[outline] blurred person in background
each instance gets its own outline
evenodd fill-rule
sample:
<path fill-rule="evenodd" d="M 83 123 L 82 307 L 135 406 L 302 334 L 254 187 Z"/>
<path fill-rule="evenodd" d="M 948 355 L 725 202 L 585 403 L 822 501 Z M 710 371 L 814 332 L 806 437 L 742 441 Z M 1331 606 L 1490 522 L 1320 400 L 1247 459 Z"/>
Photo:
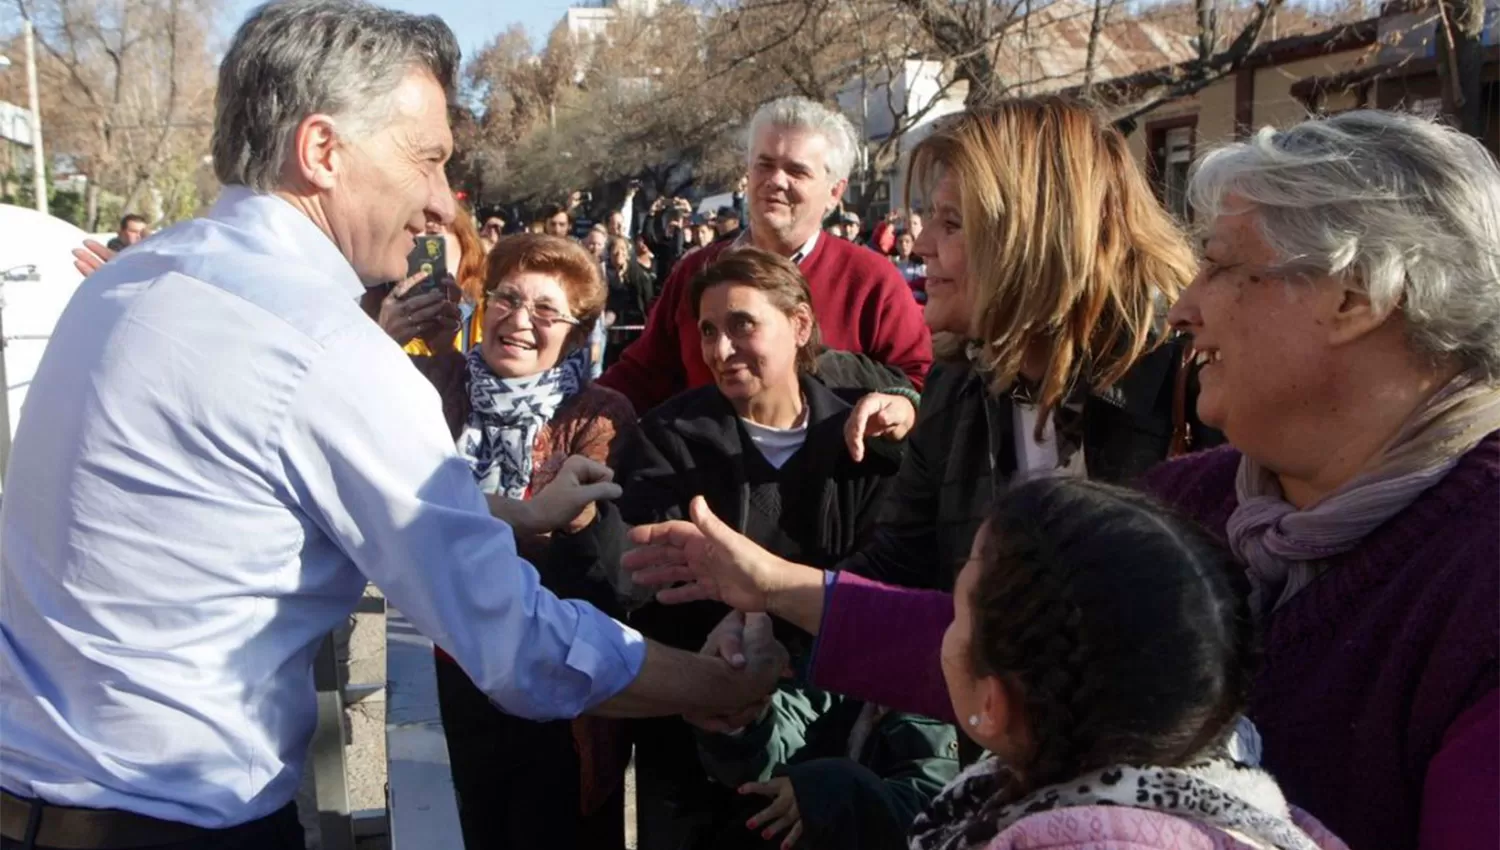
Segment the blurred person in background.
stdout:
<path fill-rule="evenodd" d="M 700 214 L 694 218 L 694 228 L 696 247 L 703 248 L 713 243 L 718 237 L 718 232 L 714 219 L 707 214 Z"/>
<path fill-rule="evenodd" d="M 895 255 L 898 227 L 903 217 L 899 210 L 890 210 L 883 219 L 876 223 L 872 230 L 869 242 L 870 247 L 879 253 L 889 256 Z"/>
<path fill-rule="evenodd" d="M 642 269 L 651 274 L 654 281 L 657 277 L 657 270 L 656 259 L 645 236 L 639 234 L 633 238 L 633 254 L 635 263 Z"/>
<path fill-rule="evenodd" d="M 117 253 L 138 243 L 148 235 L 149 231 L 148 224 L 145 218 L 137 214 L 131 213 L 122 217 L 115 237 L 109 240 L 107 247 L 112 251 Z"/>
<path fill-rule="evenodd" d="M 609 236 L 630 237 L 634 228 L 634 204 L 639 187 L 636 181 L 630 181 L 626 189 L 624 199 L 620 209 L 611 211 L 606 219 L 607 232 Z"/>
<path fill-rule="evenodd" d="M 914 240 L 919 240 L 923 232 L 924 221 L 922 213 L 912 210 L 906 214 L 906 229 L 912 236 Z"/>
<path fill-rule="evenodd" d="M 848 241 L 858 243 L 860 239 L 862 224 L 860 217 L 852 211 L 846 211 L 840 215 L 839 220 L 841 227 L 841 236 Z"/>
<path fill-rule="evenodd" d="M 915 238 L 909 231 L 903 231 L 896 238 L 896 252 L 893 258 L 894 263 L 911 288 L 914 296 L 918 303 L 926 303 L 925 281 L 926 275 L 926 265 L 922 258 L 914 254 Z"/>
<path fill-rule="evenodd" d="M 539 211 L 535 221 L 542 223 L 541 232 L 547 235 L 563 238 L 570 237 L 573 224 L 572 212 L 568 209 L 556 204 L 544 205 Z"/>
<path fill-rule="evenodd" d="M 483 249 L 486 254 L 491 250 L 505 232 L 506 221 L 501 215 L 495 214 L 487 216 L 479 230 L 479 234 Z"/>
<path fill-rule="evenodd" d="M 740 234 L 742 229 L 741 214 L 738 207 L 727 205 L 719 208 L 715 216 L 714 224 L 717 235 L 716 240 L 733 239 Z"/>
<path fill-rule="evenodd" d="M 601 224 L 592 226 L 581 241 L 583 246 L 599 265 L 602 274 L 604 266 L 607 245 L 610 237 L 607 227 Z"/>
<path fill-rule="evenodd" d="M 688 241 L 689 220 L 692 214 L 692 204 L 684 199 L 659 197 L 652 204 L 647 226 L 642 232 L 655 259 L 655 270 L 659 283 L 663 283 L 689 248 Z"/>
<path fill-rule="evenodd" d="M 607 249 L 606 280 L 609 293 L 605 310 L 613 325 L 643 326 L 655 297 L 655 283 L 648 271 L 640 267 L 632 255 L 631 242 L 623 237 L 611 237 Z M 617 336 L 614 344 L 621 344 Z"/>

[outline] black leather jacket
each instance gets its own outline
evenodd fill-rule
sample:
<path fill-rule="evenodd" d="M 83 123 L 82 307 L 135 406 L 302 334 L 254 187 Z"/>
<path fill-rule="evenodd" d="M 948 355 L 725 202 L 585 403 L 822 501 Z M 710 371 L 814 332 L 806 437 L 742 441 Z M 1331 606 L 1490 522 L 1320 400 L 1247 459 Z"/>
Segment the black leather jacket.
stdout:
<path fill-rule="evenodd" d="M 895 585 L 950 590 L 996 495 L 1017 469 L 1011 399 L 988 392 L 983 378 L 966 362 L 937 363 L 928 376 L 916 425 L 906 440 L 900 471 L 871 540 L 839 567 Z M 1173 404 L 1184 344 L 1173 340 L 1145 355 L 1125 377 L 1102 393 L 1088 393 L 1083 400 L 1081 438 L 1089 478 L 1128 486 L 1168 455 L 1173 433 Z M 1223 443 L 1222 436 L 1196 422 L 1191 413 L 1197 385 L 1189 379 L 1185 403 L 1194 450 Z"/>

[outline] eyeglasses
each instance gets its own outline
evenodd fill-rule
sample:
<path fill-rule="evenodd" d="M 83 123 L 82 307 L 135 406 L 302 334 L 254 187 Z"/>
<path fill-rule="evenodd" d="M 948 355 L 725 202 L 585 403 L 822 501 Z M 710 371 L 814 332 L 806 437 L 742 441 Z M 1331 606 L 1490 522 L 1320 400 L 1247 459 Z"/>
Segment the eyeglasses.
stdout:
<path fill-rule="evenodd" d="M 534 322 L 543 326 L 549 326 L 555 323 L 560 323 L 572 326 L 580 325 L 580 320 L 559 309 L 555 305 L 545 302 L 540 303 L 523 297 L 520 293 L 510 289 L 495 289 L 488 294 L 486 300 L 487 308 L 498 318 L 505 318 L 526 306 Z"/>

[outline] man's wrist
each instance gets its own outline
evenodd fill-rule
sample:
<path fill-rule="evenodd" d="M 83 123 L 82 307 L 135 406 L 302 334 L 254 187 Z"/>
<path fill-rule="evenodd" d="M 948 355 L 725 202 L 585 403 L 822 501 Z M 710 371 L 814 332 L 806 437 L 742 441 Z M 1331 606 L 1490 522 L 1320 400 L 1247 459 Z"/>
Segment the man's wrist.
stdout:
<path fill-rule="evenodd" d="M 486 494 L 491 514 L 509 525 L 516 536 L 527 536 L 536 534 L 539 523 L 538 511 L 532 500 L 518 500 L 496 494 Z"/>

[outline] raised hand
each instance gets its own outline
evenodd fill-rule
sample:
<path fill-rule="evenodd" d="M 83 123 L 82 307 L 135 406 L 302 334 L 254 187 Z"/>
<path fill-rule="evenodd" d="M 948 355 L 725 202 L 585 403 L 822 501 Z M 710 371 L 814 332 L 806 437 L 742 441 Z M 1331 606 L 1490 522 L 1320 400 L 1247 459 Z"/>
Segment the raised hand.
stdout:
<path fill-rule="evenodd" d="M 690 506 L 691 522 L 675 521 L 638 527 L 631 530 L 629 539 L 639 547 L 625 554 L 621 562 L 637 584 L 648 586 L 683 585 L 662 590 L 656 596 L 665 605 L 708 599 L 719 600 L 741 611 L 756 612 L 766 611 L 767 594 L 777 589 L 779 569 L 788 565 L 719 520 L 701 496 L 694 498 Z"/>
<path fill-rule="evenodd" d="M 418 272 L 397 284 L 381 303 L 377 322 L 399 344 L 404 346 L 415 338 L 423 338 L 435 352 L 443 349 L 436 347 L 445 339 L 450 347 L 453 334 L 457 331 L 460 313 L 451 296 L 451 290 L 445 286 L 433 291 L 406 297 L 407 293 L 427 277 L 426 273 Z"/>
<path fill-rule="evenodd" d="M 845 428 L 845 439 L 851 458 L 860 463 L 865 457 L 865 439 L 870 438 L 883 438 L 898 442 L 905 439 L 915 425 L 916 409 L 909 399 L 898 395 L 879 393 L 871 393 L 860 399 L 846 421 Z"/>
<path fill-rule="evenodd" d="M 104 245 L 94 240 L 85 240 L 83 247 L 75 249 L 71 252 L 75 259 L 75 267 L 84 278 L 88 277 L 99 269 L 117 254 Z"/>

